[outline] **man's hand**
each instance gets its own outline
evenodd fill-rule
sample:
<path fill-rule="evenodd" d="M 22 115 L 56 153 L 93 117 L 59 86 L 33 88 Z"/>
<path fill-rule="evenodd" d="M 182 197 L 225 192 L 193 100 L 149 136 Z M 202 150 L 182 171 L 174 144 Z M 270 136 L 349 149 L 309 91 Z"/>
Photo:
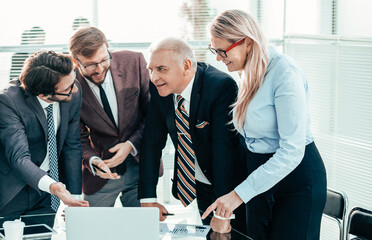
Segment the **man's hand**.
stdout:
<path fill-rule="evenodd" d="M 223 233 L 229 233 L 231 230 L 230 220 L 224 220 L 215 218 L 217 217 L 212 217 L 212 219 L 210 223 L 210 225 L 214 232 Z"/>
<path fill-rule="evenodd" d="M 155 207 L 159 208 L 159 219 L 160 221 L 164 221 L 165 220 L 167 216 L 164 214 L 168 214 L 168 212 L 164 206 L 156 202 L 152 202 L 154 203 L 141 203 L 141 207 Z"/>
<path fill-rule="evenodd" d="M 89 202 L 82 200 L 77 200 L 74 198 L 72 196 L 68 190 L 66 189 L 65 185 L 60 182 L 55 182 L 57 183 L 52 183 L 49 188 L 49 189 L 51 193 L 52 194 L 58 197 L 66 206 L 73 207 L 89 207 Z"/>
<path fill-rule="evenodd" d="M 120 143 L 109 149 L 110 154 L 111 153 L 115 153 L 115 154 L 112 158 L 105 160 L 104 161 L 106 165 L 110 168 L 116 167 L 124 161 L 133 149 L 132 145 L 127 141 L 128 142 Z"/>
<path fill-rule="evenodd" d="M 95 157 L 92 161 L 92 164 L 94 164 L 98 166 L 98 167 L 102 169 L 107 173 L 104 173 L 101 171 L 95 168 L 96 172 L 96 176 L 97 175 L 102 178 L 107 179 L 120 179 L 120 177 L 117 173 L 113 173 L 111 172 L 109 167 L 105 164 L 105 162 L 100 159 L 96 158 Z"/>
<path fill-rule="evenodd" d="M 243 203 L 243 201 L 234 190 L 229 193 L 217 199 L 213 204 L 209 206 L 202 216 L 202 219 L 205 219 L 213 210 L 217 210 L 214 212 L 219 216 L 224 218 L 228 218 L 232 216 L 233 211 Z"/>

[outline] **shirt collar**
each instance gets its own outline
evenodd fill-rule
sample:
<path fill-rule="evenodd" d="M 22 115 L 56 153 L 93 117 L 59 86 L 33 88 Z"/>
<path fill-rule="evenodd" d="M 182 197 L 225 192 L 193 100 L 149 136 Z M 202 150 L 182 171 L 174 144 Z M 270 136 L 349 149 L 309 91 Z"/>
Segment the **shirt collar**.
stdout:
<path fill-rule="evenodd" d="M 41 99 L 37 96 L 37 100 L 38 100 L 42 108 L 44 109 L 50 105 L 50 104 L 54 104 L 53 105 L 54 108 L 56 103 L 57 104 L 59 102 L 54 102 L 50 103 L 45 101 Z"/>
<path fill-rule="evenodd" d="M 193 85 L 194 80 L 195 78 L 195 74 L 194 76 L 183 91 L 182 92 L 182 93 L 178 95 L 181 95 L 186 101 L 190 102 L 191 100 L 191 96 Z M 176 95 L 175 93 L 175 99 L 178 94 Z"/>

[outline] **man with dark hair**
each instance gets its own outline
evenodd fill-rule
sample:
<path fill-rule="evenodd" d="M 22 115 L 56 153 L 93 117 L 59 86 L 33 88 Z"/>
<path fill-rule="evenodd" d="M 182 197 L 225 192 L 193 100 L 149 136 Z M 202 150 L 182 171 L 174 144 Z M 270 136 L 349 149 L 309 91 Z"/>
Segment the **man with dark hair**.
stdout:
<path fill-rule="evenodd" d="M 81 149 L 79 129 L 81 98 L 81 94 L 75 83 L 75 73 L 72 61 L 67 55 L 58 54 L 51 51 L 40 51 L 30 56 L 26 61 L 19 80 L 12 80 L 0 93 L 0 218 L 0 227 L 4 221 L 18 218 L 22 215 L 42 215 L 42 217 L 26 217 L 22 219 L 26 224 L 44 223 L 52 227 L 54 222 L 54 217 L 61 199 L 68 206 L 89 206 L 88 202 L 77 199 L 81 193 Z"/>
<path fill-rule="evenodd" d="M 129 51 L 118 51 L 112 52 L 108 51 L 108 43 L 104 34 L 98 29 L 94 27 L 87 27 L 78 29 L 70 39 L 69 48 L 78 70 L 77 79 L 81 83 L 83 100 L 81 111 L 81 123 L 80 127 L 83 156 L 83 185 L 84 199 L 88 201 L 91 206 L 100 206 L 104 207 L 113 206 L 117 197 L 121 194 L 120 200 L 123 206 L 130 207 L 141 206 L 137 198 L 138 180 L 138 157 L 149 97 L 149 74 L 146 68 L 146 61 L 141 53 Z"/>

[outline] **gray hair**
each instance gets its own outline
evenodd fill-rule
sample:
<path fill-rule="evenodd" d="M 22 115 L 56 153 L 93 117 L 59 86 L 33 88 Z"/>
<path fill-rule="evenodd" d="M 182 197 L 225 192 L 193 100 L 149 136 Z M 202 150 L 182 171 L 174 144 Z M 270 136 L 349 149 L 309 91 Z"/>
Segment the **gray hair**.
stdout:
<path fill-rule="evenodd" d="M 182 65 L 186 59 L 190 60 L 193 68 L 196 67 L 196 63 L 197 63 L 194 55 L 190 47 L 186 42 L 182 40 L 177 38 L 169 37 L 153 43 L 151 44 L 148 50 L 149 53 L 152 54 L 157 51 L 162 50 L 172 50 L 173 52 L 173 60 L 181 66 L 183 66 Z"/>

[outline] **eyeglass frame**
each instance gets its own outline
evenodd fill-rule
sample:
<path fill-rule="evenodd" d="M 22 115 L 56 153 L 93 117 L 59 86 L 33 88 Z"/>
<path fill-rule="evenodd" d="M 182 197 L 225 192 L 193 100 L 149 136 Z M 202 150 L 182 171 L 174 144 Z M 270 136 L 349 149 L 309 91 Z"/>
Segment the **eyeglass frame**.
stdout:
<path fill-rule="evenodd" d="M 210 51 L 215 55 L 217 54 L 223 58 L 227 58 L 227 52 L 239 45 L 246 39 L 244 38 L 234 43 L 225 50 L 216 49 L 210 46 L 212 45 L 210 43 L 208 47 Z"/>
<path fill-rule="evenodd" d="M 75 78 L 72 84 L 71 84 L 69 93 L 65 94 L 66 93 L 59 93 L 55 92 L 54 91 L 53 96 L 57 95 L 62 96 L 67 96 L 67 97 L 71 96 L 73 89 L 77 80 L 76 78 Z"/>
<path fill-rule="evenodd" d="M 96 70 L 95 69 L 99 66 L 97 65 L 101 65 L 102 67 L 102 63 L 103 63 L 112 59 L 112 56 L 109 51 L 107 51 L 109 56 L 108 57 L 107 59 L 100 61 L 102 62 L 97 63 L 93 63 L 86 66 L 76 57 L 76 60 L 86 69 L 95 65 L 94 69 L 92 68 L 91 70 L 87 69 L 90 71 Z"/>

